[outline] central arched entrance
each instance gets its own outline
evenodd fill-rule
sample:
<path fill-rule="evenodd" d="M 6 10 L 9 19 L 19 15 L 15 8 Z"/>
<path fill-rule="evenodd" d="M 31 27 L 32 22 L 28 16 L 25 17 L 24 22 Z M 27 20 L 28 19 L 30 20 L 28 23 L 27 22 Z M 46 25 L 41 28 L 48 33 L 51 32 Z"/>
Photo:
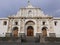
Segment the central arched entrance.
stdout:
<path fill-rule="evenodd" d="M 35 22 L 32 20 L 28 20 L 25 24 L 25 34 L 28 36 L 34 36 L 34 35 L 35 31 L 34 33 L 35 29 L 34 31 L 35 26 Z"/>
<path fill-rule="evenodd" d="M 34 30 L 32 26 L 28 26 L 27 29 L 27 36 L 33 36 L 34 32 L 33 34 Z"/>
<path fill-rule="evenodd" d="M 12 30 L 13 37 L 18 37 L 18 27 L 13 27 L 13 32 Z"/>

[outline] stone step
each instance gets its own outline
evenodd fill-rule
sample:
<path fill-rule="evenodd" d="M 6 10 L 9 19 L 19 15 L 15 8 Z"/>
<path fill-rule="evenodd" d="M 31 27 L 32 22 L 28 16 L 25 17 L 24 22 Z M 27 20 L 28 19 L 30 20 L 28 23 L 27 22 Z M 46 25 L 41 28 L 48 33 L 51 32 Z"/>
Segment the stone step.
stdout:
<path fill-rule="evenodd" d="M 31 36 L 27 36 L 29 37 L 26 37 L 27 42 L 34 42 L 35 40 L 35 38 Z"/>
<path fill-rule="evenodd" d="M 42 37 L 40 39 L 41 44 L 42 42 L 45 43 L 45 39 L 46 38 Z"/>
<path fill-rule="evenodd" d="M 26 36 L 26 41 L 29 42 L 40 42 L 38 38 L 30 36 L 28 36 L 27 38 Z"/>
<path fill-rule="evenodd" d="M 46 43 L 38 43 L 28 42 L 24 43 L 16 42 L 6 42 L 2 41 L 4 42 L 0 42 L 0 45 L 60 45 L 60 43 L 52 43 L 54 42 Z"/>
<path fill-rule="evenodd" d="M 21 44 L 23 45 L 40 45 L 40 43 L 28 42 L 24 43 Z"/>

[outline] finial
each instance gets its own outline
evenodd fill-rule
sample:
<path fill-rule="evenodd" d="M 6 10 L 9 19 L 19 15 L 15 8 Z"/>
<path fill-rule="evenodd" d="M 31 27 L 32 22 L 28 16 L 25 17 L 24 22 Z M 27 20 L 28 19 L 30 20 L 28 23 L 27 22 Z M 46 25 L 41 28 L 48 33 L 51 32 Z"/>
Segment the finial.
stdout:
<path fill-rule="evenodd" d="M 30 5 L 30 0 L 28 0 L 28 5 Z"/>

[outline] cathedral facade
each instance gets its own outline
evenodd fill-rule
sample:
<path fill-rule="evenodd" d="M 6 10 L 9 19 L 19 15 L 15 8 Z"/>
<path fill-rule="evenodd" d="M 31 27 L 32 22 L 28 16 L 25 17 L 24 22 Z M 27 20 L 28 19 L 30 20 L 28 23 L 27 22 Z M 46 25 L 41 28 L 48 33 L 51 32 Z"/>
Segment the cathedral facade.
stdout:
<path fill-rule="evenodd" d="M 13 15 L 6 18 L 0 18 L 0 37 L 4 37 L 9 36 L 7 37 L 14 36 L 20 37 L 22 35 L 31 36 L 35 36 L 40 35 L 50 37 L 50 36 L 55 37 L 60 37 L 60 18 L 56 18 L 51 16 L 45 15 L 41 9 L 42 8 L 38 8 L 34 7 L 29 3 L 27 7 L 21 8 L 20 9 L 17 13 L 16 15 Z"/>

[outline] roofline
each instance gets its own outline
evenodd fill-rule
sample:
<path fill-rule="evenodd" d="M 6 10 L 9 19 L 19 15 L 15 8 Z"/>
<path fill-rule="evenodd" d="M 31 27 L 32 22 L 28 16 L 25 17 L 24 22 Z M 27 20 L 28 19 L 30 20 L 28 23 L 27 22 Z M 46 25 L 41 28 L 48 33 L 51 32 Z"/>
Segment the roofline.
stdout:
<path fill-rule="evenodd" d="M 8 18 L 0 18 L 0 20 L 8 20 Z"/>
<path fill-rule="evenodd" d="M 22 9 L 42 9 L 40 8 L 19 8 Z"/>

